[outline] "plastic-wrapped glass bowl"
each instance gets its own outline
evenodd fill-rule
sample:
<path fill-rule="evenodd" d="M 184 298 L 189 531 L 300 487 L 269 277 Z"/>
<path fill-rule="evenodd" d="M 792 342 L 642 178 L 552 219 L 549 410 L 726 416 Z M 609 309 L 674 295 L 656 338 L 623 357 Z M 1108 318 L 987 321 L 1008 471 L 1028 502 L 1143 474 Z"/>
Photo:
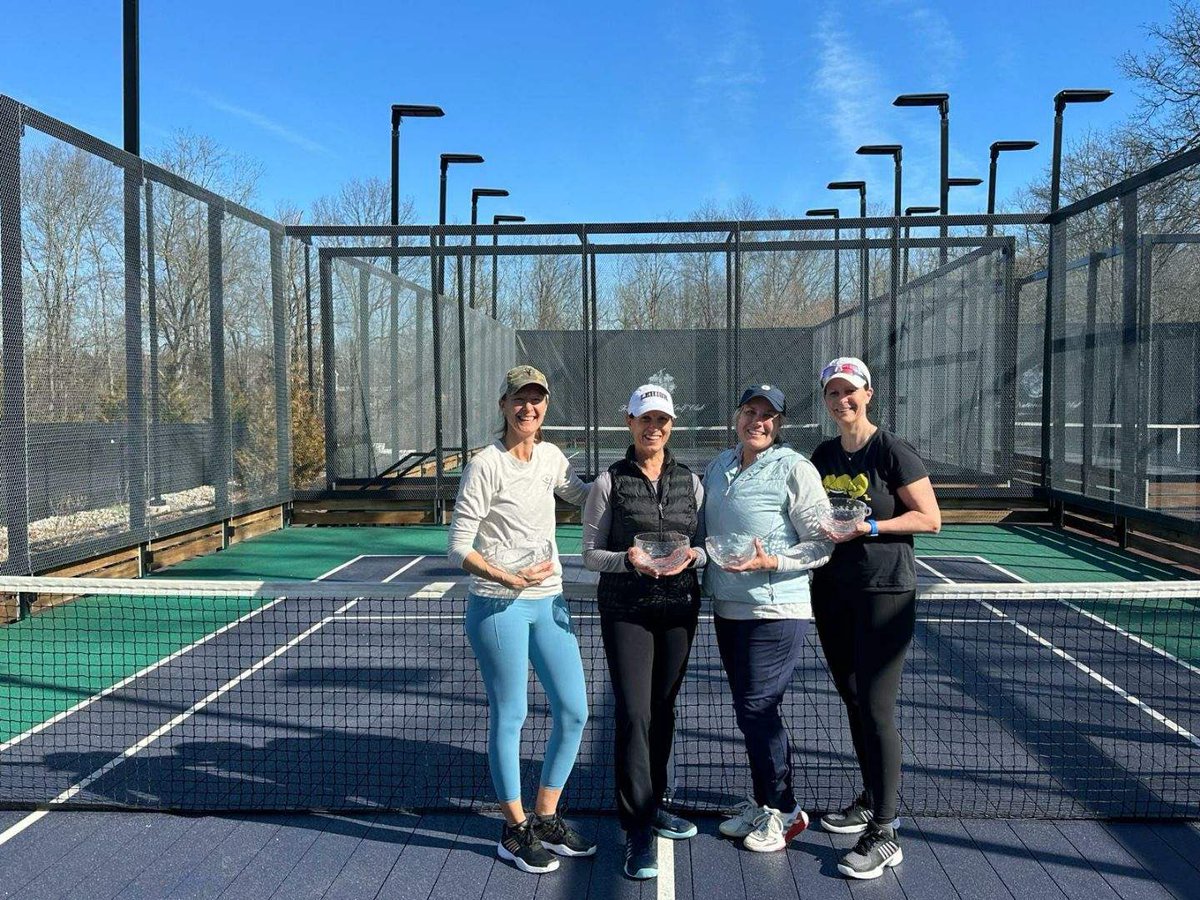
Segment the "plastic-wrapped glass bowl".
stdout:
<path fill-rule="evenodd" d="M 484 555 L 490 563 L 510 573 L 515 574 L 530 567 L 550 560 L 553 556 L 553 548 L 550 541 L 523 542 L 499 545 L 488 550 Z"/>
<path fill-rule="evenodd" d="M 739 533 L 711 535 L 706 538 L 705 546 L 710 562 L 722 567 L 744 564 L 755 556 L 754 535 Z"/>
<path fill-rule="evenodd" d="M 861 500 L 840 497 L 830 499 L 830 510 L 825 514 L 823 522 L 830 531 L 838 533 L 851 533 L 871 514 L 871 508 Z"/>
<path fill-rule="evenodd" d="M 648 532 L 640 533 L 635 536 L 634 546 L 643 556 L 643 564 L 659 571 L 666 571 L 676 568 L 682 563 L 690 545 L 690 538 L 683 533 L 667 531 L 669 532 Z"/>

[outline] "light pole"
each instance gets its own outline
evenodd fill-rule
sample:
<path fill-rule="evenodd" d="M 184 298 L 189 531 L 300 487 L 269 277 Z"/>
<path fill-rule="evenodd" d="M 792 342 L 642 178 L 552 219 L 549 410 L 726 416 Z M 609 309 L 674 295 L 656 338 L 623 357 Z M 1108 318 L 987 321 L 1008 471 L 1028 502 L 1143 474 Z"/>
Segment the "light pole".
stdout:
<path fill-rule="evenodd" d="M 1046 298 L 1044 306 L 1044 320 L 1041 405 L 1042 419 L 1041 449 L 1044 469 L 1043 486 L 1049 489 L 1053 488 L 1052 458 L 1053 454 L 1051 419 L 1053 411 L 1051 400 L 1052 391 L 1053 335 L 1056 315 L 1065 315 L 1065 307 L 1055 311 L 1054 302 L 1065 300 L 1055 289 L 1054 233 L 1056 226 L 1052 223 L 1047 259 Z M 1060 195 L 1063 114 L 1068 104 L 1103 102 L 1113 93 L 1106 89 L 1066 89 L 1054 96 L 1054 117 L 1050 202 L 1051 215 L 1058 210 Z M 1061 505 L 1053 504 L 1055 524 L 1061 524 Z"/>
<path fill-rule="evenodd" d="M 497 266 L 498 256 L 494 251 L 493 255 L 492 278 L 492 318 L 498 320 L 498 270 Z M 493 225 L 506 222 L 516 223 L 526 221 L 526 216 L 497 214 L 493 216 Z M 498 234 L 493 234 L 493 247 L 498 246 Z"/>
<path fill-rule="evenodd" d="M 439 226 L 444 226 L 446 222 L 446 202 L 447 174 L 449 166 L 453 164 L 478 164 L 484 162 L 484 158 L 478 154 L 446 153 L 440 156 L 439 216 Z M 435 294 L 440 297 L 444 294 L 445 258 L 443 253 L 439 254 L 438 277 L 435 289 Z M 440 247 L 445 248 L 445 235 L 441 234 L 439 242 Z"/>
<path fill-rule="evenodd" d="M 398 459 L 400 442 L 399 357 L 399 289 L 397 279 L 399 268 L 399 257 L 394 252 L 390 261 L 390 270 L 393 277 L 389 293 L 389 375 L 389 402 L 392 415 L 390 434 L 391 446 Z M 408 104 L 392 104 L 391 110 L 390 222 L 394 229 L 399 223 L 399 166 L 400 126 L 403 118 L 428 118 L 441 117 L 445 114 L 439 106 Z M 394 231 L 389 239 L 392 250 L 398 249 L 398 236 Z"/>
<path fill-rule="evenodd" d="M 865 243 L 866 239 L 866 228 L 861 225 L 859 230 L 860 248 L 860 297 L 861 309 L 865 312 L 869 297 L 869 266 L 868 251 Z M 867 185 L 865 181 L 836 181 L 828 183 L 827 188 L 831 190 L 853 190 L 859 193 L 859 219 L 865 219 L 867 214 Z"/>
<path fill-rule="evenodd" d="M 808 209 L 804 215 L 811 217 L 832 217 L 834 221 L 834 238 L 835 242 L 834 257 L 833 302 L 833 314 L 836 318 L 840 311 L 840 249 L 838 245 L 840 241 L 840 229 L 838 223 L 840 216 L 840 211 L 835 208 Z"/>
<path fill-rule="evenodd" d="M 996 182 L 998 157 L 1001 152 L 1030 150 L 1038 146 L 1038 142 L 1030 140 L 1019 140 L 1017 141 L 1001 141 L 993 142 L 990 146 L 990 157 L 988 187 L 987 214 L 989 218 L 986 234 L 990 238 L 994 233 L 994 227 L 991 217 L 995 214 Z"/>
<path fill-rule="evenodd" d="M 899 251 L 902 186 L 902 146 L 897 144 L 861 146 L 856 152 L 861 155 L 891 156 L 894 161 L 894 172 L 893 235 L 890 264 L 887 354 L 888 364 L 887 419 L 890 427 L 896 428 L 898 347 L 898 329 Z M 864 350 L 869 353 L 869 336 L 866 310 L 864 310 Z"/>
<path fill-rule="evenodd" d="M 473 188 L 471 194 L 471 225 L 475 226 L 477 222 L 477 213 L 478 201 L 480 197 L 509 197 L 509 192 L 503 189 L 489 188 Z M 470 260 L 469 294 L 470 309 L 475 309 L 476 260 L 473 253 Z M 472 249 L 477 245 L 476 235 L 472 233 L 470 241 Z"/>
<path fill-rule="evenodd" d="M 937 107 L 940 117 L 940 189 L 939 200 L 940 214 L 944 216 L 948 215 L 949 174 L 949 93 L 924 93 L 902 94 L 893 101 L 893 105 L 899 107 Z M 944 245 L 940 250 L 940 263 L 945 264 L 948 250 Z M 943 223 L 940 227 L 939 236 L 944 240 L 947 235 L 947 226 Z"/>
<path fill-rule="evenodd" d="M 910 236 L 910 225 L 905 223 L 905 245 L 903 259 L 902 284 L 907 284 L 909 279 L 909 250 L 908 243 Z M 933 206 L 910 206 L 905 208 L 904 215 L 906 219 L 914 215 L 932 214 L 940 212 L 939 207 Z"/>

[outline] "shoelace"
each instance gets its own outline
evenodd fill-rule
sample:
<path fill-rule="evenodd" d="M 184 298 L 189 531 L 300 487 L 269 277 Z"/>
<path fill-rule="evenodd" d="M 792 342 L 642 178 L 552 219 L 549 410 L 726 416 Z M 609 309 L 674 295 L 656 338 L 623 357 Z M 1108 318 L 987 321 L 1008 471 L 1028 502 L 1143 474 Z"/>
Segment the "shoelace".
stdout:
<path fill-rule="evenodd" d="M 855 845 L 854 852 L 859 855 L 866 856 L 878 845 L 890 839 L 888 835 L 881 830 L 872 829 L 868 829 Z"/>
<path fill-rule="evenodd" d="M 756 830 L 768 830 L 770 822 L 779 815 L 774 811 L 766 809 L 762 809 L 752 822 Z M 782 827 L 782 820 L 780 824 Z"/>
<path fill-rule="evenodd" d="M 552 817 L 542 820 L 546 828 L 546 832 L 552 843 L 559 843 L 559 839 L 566 835 L 567 827 L 560 814 L 556 814 Z"/>
<path fill-rule="evenodd" d="M 536 838 L 532 827 L 532 823 L 528 818 L 523 825 L 512 827 L 511 833 L 518 844 L 523 847 L 532 847 Z"/>
<path fill-rule="evenodd" d="M 760 809 L 756 803 L 751 799 L 747 798 L 737 804 L 733 809 L 734 816 L 753 821 L 748 814 L 754 811 L 756 820 Z"/>

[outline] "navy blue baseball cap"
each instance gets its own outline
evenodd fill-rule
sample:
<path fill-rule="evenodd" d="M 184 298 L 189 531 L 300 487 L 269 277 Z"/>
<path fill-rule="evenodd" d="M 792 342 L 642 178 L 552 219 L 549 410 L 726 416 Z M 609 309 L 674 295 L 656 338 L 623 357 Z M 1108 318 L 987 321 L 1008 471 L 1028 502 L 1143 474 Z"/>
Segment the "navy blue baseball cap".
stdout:
<path fill-rule="evenodd" d="M 786 413 L 786 401 L 783 391 L 776 386 L 767 384 L 749 386 L 743 393 L 739 401 L 739 408 L 753 398 L 760 397 L 764 399 L 779 413 Z"/>

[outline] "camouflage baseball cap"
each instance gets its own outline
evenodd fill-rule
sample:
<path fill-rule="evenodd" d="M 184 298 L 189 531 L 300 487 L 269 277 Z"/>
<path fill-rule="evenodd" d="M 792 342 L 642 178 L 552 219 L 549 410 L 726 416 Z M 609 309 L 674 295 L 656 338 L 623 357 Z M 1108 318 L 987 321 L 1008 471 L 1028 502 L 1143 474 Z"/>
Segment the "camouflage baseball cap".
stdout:
<path fill-rule="evenodd" d="M 502 396 L 509 396 L 526 386 L 532 384 L 540 386 L 549 394 L 549 389 L 547 379 L 543 373 L 531 365 L 520 365 L 509 370 L 502 386 Z"/>

